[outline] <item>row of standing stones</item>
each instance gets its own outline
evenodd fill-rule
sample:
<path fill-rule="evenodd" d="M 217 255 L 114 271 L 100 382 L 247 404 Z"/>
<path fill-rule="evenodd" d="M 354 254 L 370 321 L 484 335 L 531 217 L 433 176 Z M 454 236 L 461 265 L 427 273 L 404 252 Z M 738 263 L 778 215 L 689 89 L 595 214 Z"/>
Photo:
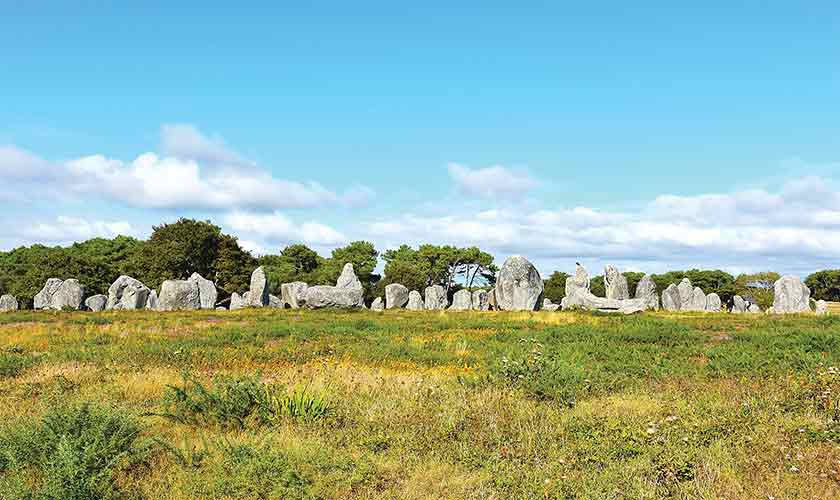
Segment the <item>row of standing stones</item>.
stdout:
<path fill-rule="evenodd" d="M 639 282 L 632 299 L 626 278 L 613 266 L 607 266 L 604 275 L 606 297 L 598 297 L 591 293 L 589 274 L 583 266 L 577 265 L 575 275 L 567 278 L 564 298 L 559 305 L 544 298 L 544 283 L 536 268 L 525 257 L 513 256 L 505 261 L 497 277 L 495 289 L 474 291 L 462 290 L 455 292 L 450 305 L 445 287 L 438 285 L 426 287 L 423 295 L 400 284 L 390 284 L 385 287 L 385 297 L 376 297 L 370 309 L 379 311 L 387 309 L 475 311 L 490 310 L 519 311 L 584 309 L 628 314 L 649 310 L 719 312 L 724 310 L 720 297 L 714 293 L 706 294 L 686 278 L 678 284 L 671 284 L 662 292 L 661 302 L 651 275 L 645 275 Z M 269 294 L 267 276 L 261 266 L 252 273 L 249 290 L 243 294 L 232 293 L 228 308 L 217 305 L 218 293 L 214 283 L 195 273 L 188 280 L 167 280 L 161 285 L 160 294 L 130 276 L 120 276 L 110 287 L 107 295 L 94 295 L 84 299 L 84 289 L 78 280 L 50 278 L 34 299 L 34 309 L 86 309 L 91 311 L 144 309 L 166 311 L 209 309 L 241 309 L 247 307 L 364 309 L 364 289 L 351 263 L 346 263 L 335 286 L 310 286 L 303 282 L 282 283 L 280 298 Z M 811 312 L 810 291 L 797 276 L 787 275 L 774 283 L 774 305 L 765 312 L 779 314 Z M 759 306 L 735 295 L 730 312 L 735 313 L 761 313 Z M 14 296 L 4 294 L 0 299 L 0 312 L 16 310 L 20 307 Z M 816 301 L 816 314 L 827 314 L 827 302 Z"/>

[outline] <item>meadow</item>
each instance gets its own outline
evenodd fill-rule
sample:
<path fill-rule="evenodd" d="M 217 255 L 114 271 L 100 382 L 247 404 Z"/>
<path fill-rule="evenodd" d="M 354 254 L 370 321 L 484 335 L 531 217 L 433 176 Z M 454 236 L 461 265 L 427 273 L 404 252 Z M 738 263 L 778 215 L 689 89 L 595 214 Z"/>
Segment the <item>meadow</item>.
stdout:
<path fill-rule="evenodd" d="M 840 317 L 651 313 L 624 317 L 593 313 L 340 312 L 267 309 L 173 313 L 131 312 L 19 312 L 0 315 L 0 498 L 80 499 L 84 498 L 497 499 L 645 499 L 840 498 Z"/>

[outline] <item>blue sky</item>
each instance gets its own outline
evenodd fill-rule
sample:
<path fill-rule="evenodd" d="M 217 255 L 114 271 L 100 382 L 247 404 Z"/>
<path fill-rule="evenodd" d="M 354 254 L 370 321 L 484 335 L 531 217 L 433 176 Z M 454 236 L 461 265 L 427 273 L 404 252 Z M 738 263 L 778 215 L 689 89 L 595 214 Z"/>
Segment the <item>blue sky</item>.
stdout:
<path fill-rule="evenodd" d="M 597 269 L 608 262 L 648 272 L 687 267 L 720 267 L 734 272 L 769 269 L 802 273 L 836 265 L 840 247 L 840 35 L 840 6 L 835 2 L 714 2 L 687 8 L 670 2 L 511 3 L 425 2 L 410 6 L 386 2 L 324 2 L 209 5 L 205 2 L 145 2 L 131 7 L 90 2 L 0 2 L 0 203 L 0 249 L 31 243 L 63 244 L 93 236 L 126 233 L 145 238 L 154 224 L 184 216 L 211 218 L 258 252 L 275 252 L 289 242 L 304 241 L 324 253 L 343 242 L 364 237 L 383 249 L 405 242 L 476 244 L 494 252 L 500 260 L 515 252 L 531 257 L 542 271 L 569 270 L 578 259 Z"/>

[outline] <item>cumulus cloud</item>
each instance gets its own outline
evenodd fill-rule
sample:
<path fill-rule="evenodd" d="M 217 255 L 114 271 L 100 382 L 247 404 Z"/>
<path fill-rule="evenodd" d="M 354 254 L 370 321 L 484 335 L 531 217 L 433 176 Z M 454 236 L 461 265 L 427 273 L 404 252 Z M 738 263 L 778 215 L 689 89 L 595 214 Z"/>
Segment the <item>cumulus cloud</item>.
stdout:
<path fill-rule="evenodd" d="M 279 212 L 268 214 L 263 214 L 243 212 L 234 212 L 223 216 L 224 226 L 236 234 L 240 235 L 255 249 L 264 249 L 268 243 L 274 246 L 281 246 L 292 243 L 301 242 L 315 246 L 336 246 L 347 242 L 346 236 L 329 226 L 315 221 L 296 223 L 287 216 Z"/>
<path fill-rule="evenodd" d="M 517 170 L 497 165 L 484 168 L 472 168 L 456 163 L 449 163 L 448 168 L 448 173 L 458 192 L 466 196 L 485 198 L 518 198 L 538 186 L 537 181 L 530 177 L 526 170 Z"/>
<path fill-rule="evenodd" d="M 0 196 L 9 199 L 36 201 L 42 199 L 47 191 L 57 191 L 64 195 L 106 200 L 133 207 L 150 208 L 227 210 L 238 209 L 270 210 L 292 208 L 305 208 L 332 204 L 357 205 L 368 203 L 374 196 L 373 190 L 363 186 L 355 186 L 342 193 L 335 192 L 314 181 L 299 181 L 277 178 L 272 173 L 245 160 L 237 153 L 227 148 L 219 139 L 206 137 L 193 127 L 186 125 L 167 125 L 162 130 L 162 148 L 166 154 L 145 153 L 128 162 L 99 155 L 92 155 L 60 163 L 51 163 L 23 150 L 10 146 L 0 148 Z"/>
<path fill-rule="evenodd" d="M 20 241 L 30 241 L 48 244 L 66 244 L 98 237 L 112 238 L 120 235 L 137 236 L 137 231 L 129 222 L 123 221 L 91 220 L 85 218 L 61 215 L 52 220 L 45 222 L 37 222 L 30 224 L 18 224 L 5 223 L 0 234 L 5 240 Z"/>

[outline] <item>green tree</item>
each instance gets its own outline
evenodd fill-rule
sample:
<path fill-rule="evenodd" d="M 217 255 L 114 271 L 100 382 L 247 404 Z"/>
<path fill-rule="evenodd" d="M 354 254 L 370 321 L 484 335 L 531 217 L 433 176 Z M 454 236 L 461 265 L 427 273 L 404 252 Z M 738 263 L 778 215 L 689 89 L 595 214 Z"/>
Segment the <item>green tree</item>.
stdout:
<path fill-rule="evenodd" d="M 840 301 L 840 270 L 824 270 L 813 273 L 806 278 L 805 283 L 811 290 L 813 299 L 818 300 L 823 300 L 835 302 Z"/>
<path fill-rule="evenodd" d="M 551 275 L 544 283 L 544 292 L 545 298 L 547 298 L 556 304 L 560 304 L 565 295 L 565 288 L 566 280 L 570 275 L 564 272 L 555 271 Z"/>

